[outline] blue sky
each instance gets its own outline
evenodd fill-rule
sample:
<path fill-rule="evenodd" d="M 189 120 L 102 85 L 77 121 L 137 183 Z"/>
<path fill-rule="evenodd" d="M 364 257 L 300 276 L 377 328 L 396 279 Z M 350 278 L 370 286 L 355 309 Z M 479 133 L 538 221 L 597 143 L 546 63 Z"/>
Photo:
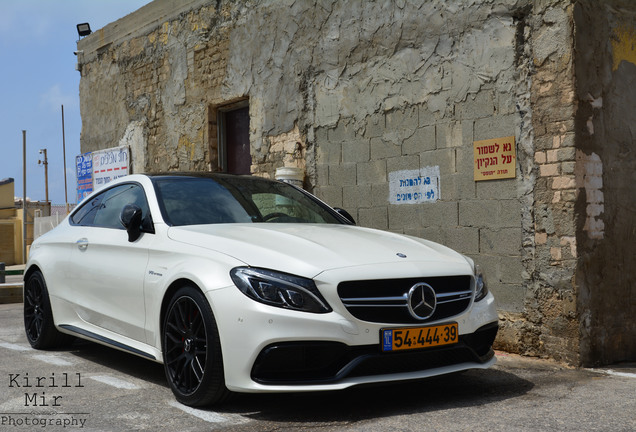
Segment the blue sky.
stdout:
<path fill-rule="evenodd" d="M 65 204 L 64 182 L 61 105 L 64 105 L 68 201 L 74 204 L 76 196 L 75 156 L 80 154 L 80 144 L 81 120 L 79 108 L 79 87 L 80 73 L 75 70 L 76 58 L 74 54 L 78 38 L 76 24 L 88 22 L 94 31 L 140 8 L 151 0 L 0 0 L 0 179 L 11 177 L 15 179 L 15 196 L 23 197 L 23 157 L 22 130 L 27 130 L 27 197 L 34 201 L 45 200 L 45 177 L 43 165 L 37 165 L 41 157 L 38 150 L 46 148 L 48 153 L 49 199 L 55 204 Z"/>

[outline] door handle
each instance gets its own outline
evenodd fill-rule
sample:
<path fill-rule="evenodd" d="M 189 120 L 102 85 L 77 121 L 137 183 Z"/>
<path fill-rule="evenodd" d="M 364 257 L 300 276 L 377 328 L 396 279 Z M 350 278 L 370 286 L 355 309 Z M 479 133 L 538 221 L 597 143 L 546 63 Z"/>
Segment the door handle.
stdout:
<path fill-rule="evenodd" d="M 84 251 L 87 249 L 88 245 L 88 239 L 86 238 L 82 238 L 78 240 L 77 239 L 76 244 L 77 246 L 80 251 Z"/>

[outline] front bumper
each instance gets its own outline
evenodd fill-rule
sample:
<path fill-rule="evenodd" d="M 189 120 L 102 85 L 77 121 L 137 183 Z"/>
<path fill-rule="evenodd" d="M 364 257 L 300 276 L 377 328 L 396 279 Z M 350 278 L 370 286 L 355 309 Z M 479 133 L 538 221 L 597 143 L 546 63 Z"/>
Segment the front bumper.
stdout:
<path fill-rule="evenodd" d="M 271 344 L 261 351 L 252 368 L 251 377 L 257 383 L 268 385 L 301 385 L 332 384 L 351 377 L 360 377 L 396 374 L 432 370 L 443 367 L 470 363 L 482 365 L 489 362 L 494 356 L 494 352 L 491 348 L 498 330 L 498 324 L 494 322 L 482 327 L 474 333 L 460 336 L 458 344 L 452 346 L 391 353 L 381 352 L 378 345 L 349 346 L 336 342 L 287 342 Z"/>
<path fill-rule="evenodd" d="M 229 390 L 239 392 L 294 392 L 344 389 L 359 384 L 385 382 L 424 378 L 474 368 L 488 368 L 496 362 L 491 347 L 497 331 L 497 315 L 492 295 L 473 305 L 464 313 L 449 320 L 458 323 L 460 342 L 453 346 L 384 354 L 380 347 L 380 330 L 388 325 L 357 320 L 349 314 L 339 300 L 326 293 L 327 300 L 333 308 L 333 312 L 322 314 L 305 313 L 268 306 L 252 301 L 234 286 L 206 292 L 216 318 L 221 342 L 226 386 Z"/>

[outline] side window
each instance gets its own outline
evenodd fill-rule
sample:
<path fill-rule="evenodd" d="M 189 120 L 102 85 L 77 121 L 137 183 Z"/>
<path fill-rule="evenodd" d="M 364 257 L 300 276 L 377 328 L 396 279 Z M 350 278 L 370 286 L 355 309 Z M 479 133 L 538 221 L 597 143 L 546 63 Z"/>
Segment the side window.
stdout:
<path fill-rule="evenodd" d="M 123 184 L 108 190 L 101 194 L 101 200 L 91 225 L 95 226 L 120 229 L 124 229 L 119 217 L 124 206 L 128 204 L 137 204 L 142 210 L 142 214 L 144 218 L 149 214 L 148 205 L 142 187 L 136 184 Z"/>
<path fill-rule="evenodd" d="M 72 224 L 77 225 L 88 226 L 92 225 L 99 206 L 104 194 L 100 194 L 89 201 L 85 202 L 71 217 Z"/>

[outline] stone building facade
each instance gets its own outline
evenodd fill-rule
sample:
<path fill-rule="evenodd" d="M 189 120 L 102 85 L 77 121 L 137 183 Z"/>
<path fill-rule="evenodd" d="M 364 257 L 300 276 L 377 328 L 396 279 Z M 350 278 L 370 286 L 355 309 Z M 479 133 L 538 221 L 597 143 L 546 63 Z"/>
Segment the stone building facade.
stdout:
<path fill-rule="evenodd" d="M 271 178 L 282 165 L 304 169 L 306 188 L 334 206 L 346 208 L 360 225 L 405 233 L 440 242 L 474 258 L 487 270 L 489 286 L 496 296 L 502 325 L 497 344 L 501 349 L 586 365 L 636 359 L 636 156 L 635 147 L 636 5 L 626 0 L 480 0 L 476 1 L 256 0 L 157 0 L 77 42 L 82 122 L 81 148 L 84 153 L 123 145 L 131 146 L 132 171 L 216 171 L 226 169 L 225 114 L 237 107 L 248 107 L 250 173 Z M 474 141 L 514 136 L 516 169 L 514 178 L 477 182 L 474 178 Z M 436 200 L 414 204 L 398 204 L 390 197 L 392 173 L 417 172 L 431 168 L 438 172 Z"/>

